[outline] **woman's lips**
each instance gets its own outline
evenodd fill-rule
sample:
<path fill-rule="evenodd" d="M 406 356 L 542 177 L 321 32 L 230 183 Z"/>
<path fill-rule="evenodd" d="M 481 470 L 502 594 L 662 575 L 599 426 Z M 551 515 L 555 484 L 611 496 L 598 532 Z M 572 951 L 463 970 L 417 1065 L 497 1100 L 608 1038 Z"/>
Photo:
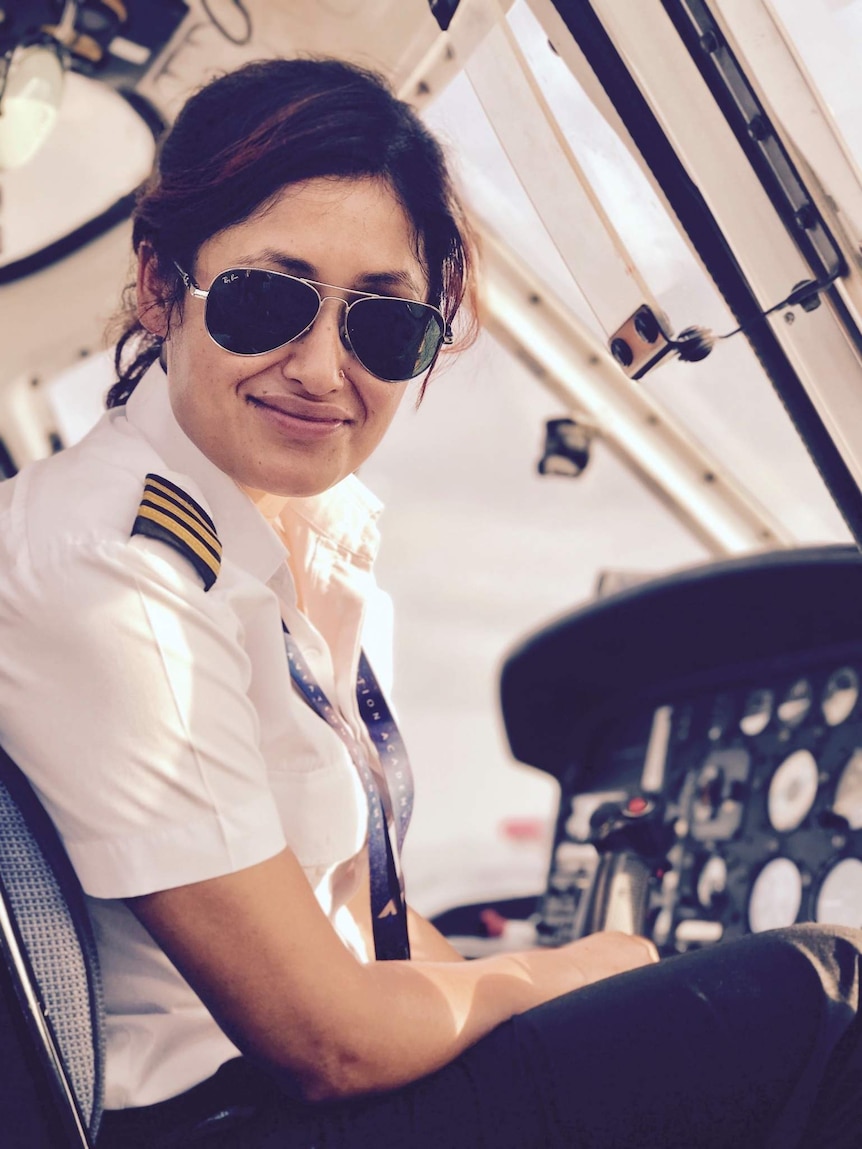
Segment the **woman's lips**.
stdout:
<path fill-rule="evenodd" d="M 283 432 L 295 437 L 310 439 L 324 438 L 334 433 L 351 421 L 344 411 L 329 405 L 323 405 L 318 409 L 308 404 L 301 405 L 273 397 L 250 396 L 249 401 L 252 407 L 271 423 Z"/>

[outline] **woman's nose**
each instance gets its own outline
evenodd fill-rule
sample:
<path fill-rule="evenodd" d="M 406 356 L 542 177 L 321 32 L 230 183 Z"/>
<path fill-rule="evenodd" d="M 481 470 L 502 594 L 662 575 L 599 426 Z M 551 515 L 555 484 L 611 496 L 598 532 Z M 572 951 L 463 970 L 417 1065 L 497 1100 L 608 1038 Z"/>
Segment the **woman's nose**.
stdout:
<path fill-rule="evenodd" d="M 342 336 L 346 305 L 346 301 L 335 296 L 327 296 L 323 300 L 317 315 L 308 330 L 286 346 L 282 369 L 284 374 L 298 381 L 308 393 L 325 395 L 344 387 L 346 362 L 350 354 L 344 344 Z"/>

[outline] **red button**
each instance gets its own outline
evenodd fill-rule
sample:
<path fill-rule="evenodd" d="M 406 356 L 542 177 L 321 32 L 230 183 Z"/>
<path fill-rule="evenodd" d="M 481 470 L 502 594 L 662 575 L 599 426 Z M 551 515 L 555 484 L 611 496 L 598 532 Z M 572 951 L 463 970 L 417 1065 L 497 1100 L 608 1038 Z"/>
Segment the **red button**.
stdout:
<path fill-rule="evenodd" d="M 502 937 L 505 932 L 507 923 L 507 919 L 494 909 L 490 907 L 486 907 L 479 912 L 479 918 L 487 936 L 490 938 L 497 938 Z"/>
<path fill-rule="evenodd" d="M 650 807 L 650 803 L 646 798 L 637 796 L 629 799 L 626 808 L 627 813 L 634 815 L 643 815 Z"/>

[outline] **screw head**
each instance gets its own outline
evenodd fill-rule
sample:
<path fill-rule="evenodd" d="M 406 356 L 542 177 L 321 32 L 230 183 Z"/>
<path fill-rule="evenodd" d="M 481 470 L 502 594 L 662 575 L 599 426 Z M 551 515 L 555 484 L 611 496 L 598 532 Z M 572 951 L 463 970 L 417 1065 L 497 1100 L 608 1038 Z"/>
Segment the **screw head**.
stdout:
<path fill-rule="evenodd" d="M 645 342 L 651 344 L 656 342 L 660 332 L 658 322 L 650 309 L 646 308 L 642 308 L 636 315 L 634 319 L 634 328 L 639 337 Z"/>
<path fill-rule="evenodd" d="M 611 353 L 615 360 L 624 367 L 628 367 L 632 363 L 634 358 L 633 353 L 628 343 L 624 340 L 620 338 L 616 338 L 611 342 L 610 349 Z"/>
<path fill-rule="evenodd" d="M 808 230 L 814 227 L 817 222 L 817 213 L 811 203 L 803 203 L 795 214 L 795 220 L 798 226 L 804 230 Z"/>

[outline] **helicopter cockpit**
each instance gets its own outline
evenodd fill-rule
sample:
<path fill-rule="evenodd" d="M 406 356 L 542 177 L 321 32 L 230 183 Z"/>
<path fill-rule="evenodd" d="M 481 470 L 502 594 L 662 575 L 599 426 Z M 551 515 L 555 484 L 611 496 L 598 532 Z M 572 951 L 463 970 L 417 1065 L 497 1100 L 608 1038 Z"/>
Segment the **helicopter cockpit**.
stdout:
<path fill-rule="evenodd" d="M 337 55 L 380 70 L 448 145 L 482 246 L 481 336 L 438 375 L 418 411 L 409 408 L 362 475 L 388 506 L 379 577 L 398 607 L 395 698 L 414 759 L 419 805 L 403 861 L 412 898 L 469 957 L 530 944 L 553 946 L 604 928 L 647 935 L 666 956 L 800 921 L 862 924 L 862 418 L 862 95 L 855 77 L 862 52 L 861 0 L 11 0 L 0 13 L 0 478 L 77 441 L 98 418 L 111 376 L 109 318 L 128 275 L 129 215 L 164 131 L 187 95 L 210 76 L 261 56 Z M 21 974 L 20 932 L 7 903 L 0 930 L 12 976 Z M 79 1098 L 75 1130 L 64 1144 L 89 1144 Z M 32 988 L 26 1009 L 45 1012 Z"/>

